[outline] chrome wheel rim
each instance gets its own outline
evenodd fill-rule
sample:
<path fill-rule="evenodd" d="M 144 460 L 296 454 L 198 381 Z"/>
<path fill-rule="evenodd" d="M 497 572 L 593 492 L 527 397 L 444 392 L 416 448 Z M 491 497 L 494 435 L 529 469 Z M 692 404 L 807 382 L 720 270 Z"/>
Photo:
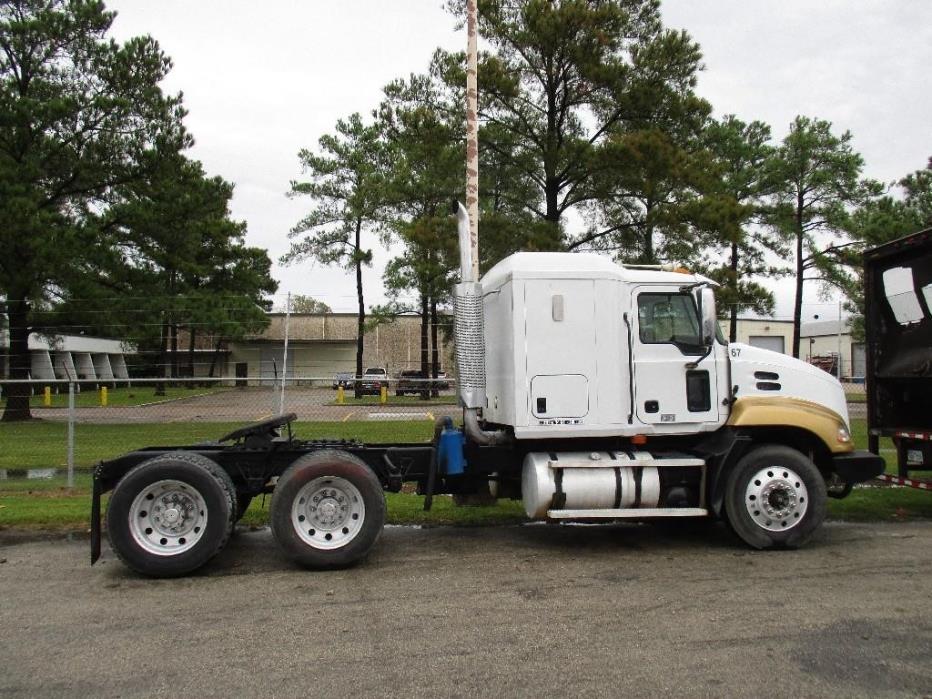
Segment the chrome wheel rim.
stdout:
<path fill-rule="evenodd" d="M 760 470 L 749 480 L 744 500 L 748 513 L 756 524 L 763 529 L 774 532 L 790 530 L 803 519 L 809 505 L 808 491 L 802 478 L 791 469 L 780 466 L 772 466 Z"/>
<path fill-rule="evenodd" d="M 130 532 L 135 543 L 149 553 L 160 556 L 171 556 L 180 554 L 194 547 L 203 536 L 207 522 L 207 508 L 203 496 L 195 487 L 178 480 L 161 480 L 146 486 L 135 498 L 130 508 L 129 517 Z"/>
<path fill-rule="evenodd" d="M 365 518 L 365 507 L 361 492 L 350 482 L 344 478 L 324 476 L 313 479 L 299 490 L 293 501 L 291 517 L 293 526 L 302 541 L 313 548 L 324 550 L 333 550 L 349 544 L 360 532 Z"/>

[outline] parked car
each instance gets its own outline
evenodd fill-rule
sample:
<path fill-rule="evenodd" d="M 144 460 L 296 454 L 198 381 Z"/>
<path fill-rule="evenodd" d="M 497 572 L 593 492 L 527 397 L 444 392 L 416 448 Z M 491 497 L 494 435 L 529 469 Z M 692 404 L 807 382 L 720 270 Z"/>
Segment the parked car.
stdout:
<path fill-rule="evenodd" d="M 445 371 L 438 371 L 437 378 L 433 383 L 434 388 L 442 391 L 449 390 L 451 386 L 450 382 Z"/>
<path fill-rule="evenodd" d="M 415 370 L 407 370 L 400 373 L 396 386 L 396 396 L 403 396 L 407 394 L 418 394 L 426 388 L 422 372 Z"/>
<path fill-rule="evenodd" d="M 361 380 L 361 388 L 360 392 L 364 395 L 370 394 L 375 395 L 379 395 L 383 386 L 388 387 L 388 377 L 385 368 L 371 367 L 366 369 Z"/>
<path fill-rule="evenodd" d="M 425 380 L 424 375 L 421 371 L 415 370 L 407 370 L 400 373 L 396 387 L 396 395 L 400 396 L 408 394 L 418 394 L 426 390 L 449 390 L 450 383 L 445 372 L 439 371 L 435 380 Z"/>
<path fill-rule="evenodd" d="M 334 377 L 332 387 L 335 390 L 342 386 L 345 389 L 353 389 L 355 384 L 354 376 L 352 372 L 338 372 Z"/>

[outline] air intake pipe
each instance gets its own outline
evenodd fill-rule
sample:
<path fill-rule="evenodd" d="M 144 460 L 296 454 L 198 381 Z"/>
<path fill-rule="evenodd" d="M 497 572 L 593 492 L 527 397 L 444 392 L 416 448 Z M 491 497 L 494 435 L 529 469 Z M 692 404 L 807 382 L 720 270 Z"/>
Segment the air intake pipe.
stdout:
<path fill-rule="evenodd" d="M 464 430 L 473 442 L 484 445 L 499 444 L 508 440 L 507 432 L 482 430 L 479 424 L 478 410 L 486 406 L 484 324 L 482 287 L 473 272 L 473 256 L 475 252 L 471 243 L 469 214 L 462 203 L 457 203 L 457 217 L 462 281 L 454 287 L 455 343 L 458 382 L 460 399 L 464 407 Z"/>

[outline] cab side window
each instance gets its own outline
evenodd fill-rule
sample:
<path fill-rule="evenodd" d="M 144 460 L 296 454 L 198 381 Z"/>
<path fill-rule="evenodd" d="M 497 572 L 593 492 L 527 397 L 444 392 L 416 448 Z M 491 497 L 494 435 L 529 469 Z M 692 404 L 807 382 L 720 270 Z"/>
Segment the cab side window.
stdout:
<path fill-rule="evenodd" d="M 638 298 L 639 336 L 643 344 L 663 344 L 667 343 L 679 345 L 697 346 L 702 343 L 697 309 L 691 295 L 683 294 L 641 293 Z"/>

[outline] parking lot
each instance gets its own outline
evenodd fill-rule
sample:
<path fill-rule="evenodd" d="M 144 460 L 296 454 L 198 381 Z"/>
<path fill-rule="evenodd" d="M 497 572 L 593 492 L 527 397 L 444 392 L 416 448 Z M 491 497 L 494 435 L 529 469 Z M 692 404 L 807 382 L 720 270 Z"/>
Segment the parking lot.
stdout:
<path fill-rule="evenodd" d="M 652 525 L 388 528 L 370 559 L 354 569 L 325 573 L 297 570 L 276 550 L 268 530 L 240 531 L 220 557 L 199 575 L 176 580 L 146 580 L 129 572 L 106 550 L 102 563 L 89 568 L 86 540 L 2 541 L 0 572 L 0 696 L 347 696 L 617 696 L 932 697 L 932 600 L 927 589 L 932 570 L 932 522 L 896 524 L 827 524 L 808 548 L 794 552 L 759 553 L 739 546 L 720 526 L 674 531 Z"/>
<path fill-rule="evenodd" d="M 199 394 L 196 388 L 191 389 L 192 396 L 162 401 L 153 395 L 152 401 L 140 405 L 102 408 L 98 407 L 76 408 L 75 413 L 76 422 L 108 423 L 159 422 L 209 422 L 250 421 L 263 419 L 278 412 L 280 404 L 280 390 L 271 386 L 250 386 Z M 458 415 L 461 411 L 456 404 L 456 399 L 449 390 L 442 393 L 448 399 L 442 403 L 431 401 L 420 402 L 414 397 L 409 397 L 402 403 L 391 393 L 387 404 L 379 405 L 376 397 L 359 404 L 353 399 L 351 391 L 347 391 L 344 405 L 336 405 L 337 392 L 329 387 L 287 386 L 284 411 L 296 413 L 299 421 L 316 421 L 329 422 L 381 420 L 430 420 L 443 415 Z M 52 408 L 35 412 L 44 419 L 65 421 L 68 417 L 68 409 Z M 152 386 L 142 386 L 138 390 L 142 392 L 155 393 Z"/>

